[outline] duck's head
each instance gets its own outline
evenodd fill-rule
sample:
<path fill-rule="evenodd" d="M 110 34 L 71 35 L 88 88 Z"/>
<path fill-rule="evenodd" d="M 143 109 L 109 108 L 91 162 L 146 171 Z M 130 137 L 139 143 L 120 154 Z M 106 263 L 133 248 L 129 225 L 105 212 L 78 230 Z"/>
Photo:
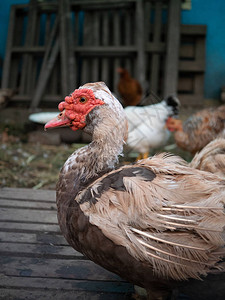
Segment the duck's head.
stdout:
<path fill-rule="evenodd" d="M 122 106 L 117 99 L 113 96 L 108 88 L 104 82 L 98 82 L 94 83 L 88 83 L 75 90 L 75 91 L 68 96 L 65 97 L 65 101 L 61 102 L 58 107 L 61 112 L 58 116 L 50 121 L 45 125 L 45 129 L 63 127 L 68 126 L 73 130 L 84 129 L 93 117 L 91 112 L 94 112 L 98 119 L 108 118 L 112 115 L 115 115 L 119 120 L 125 118 Z M 102 107 L 102 108 L 107 107 L 105 117 L 95 109 Z M 104 112 L 104 109 L 100 110 Z"/>

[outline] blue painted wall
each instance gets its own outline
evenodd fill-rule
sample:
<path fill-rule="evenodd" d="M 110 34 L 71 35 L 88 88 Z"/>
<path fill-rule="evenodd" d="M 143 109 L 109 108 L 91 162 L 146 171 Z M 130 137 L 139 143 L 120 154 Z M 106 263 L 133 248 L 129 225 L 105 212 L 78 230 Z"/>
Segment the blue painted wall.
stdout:
<path fill-rule="evenodd" d="M 214 1 L 210 0 L 192 0 L 192 9 L 188 10 L 182 11 L 181 22 L 184 24 L 203 24 L 207 25 L 206 55 L 206 67 L 205 80 L 204 93 L 205 98 L 219 98 L 221 85 L 225 85 L 225 0 L 218 0 Z M 5 53 L 10 7 L 11 4 L 17 4 L 28 3 L 28 0 L 1 0 L 0 3 L 0 57 L 4 58 Z"/>
<path fill-rule="evenodd" d="M 22 4 L 27 3 L 30 1 L 28 0 L 1 0 L 0 3 L 0 42 L 0 57 L 4 59 L 5 51 L 7 37 L 9 20 L 10 10 L 10 6 L 13 4 Z"/>
<path fill-rule="evenodd" d="M 220 94 L 220 89 L 222 85 L 225 86 L 225 0 L 218 0 L 214 1 L 210 0 L 192 0 L 192 9 L 189 11 L 182 11 L 182 15 L 181 22 L 184 24 L 207 24 L 206 53 L 206 68 L 204 90 L 205 98 L 219 98 Z"/>

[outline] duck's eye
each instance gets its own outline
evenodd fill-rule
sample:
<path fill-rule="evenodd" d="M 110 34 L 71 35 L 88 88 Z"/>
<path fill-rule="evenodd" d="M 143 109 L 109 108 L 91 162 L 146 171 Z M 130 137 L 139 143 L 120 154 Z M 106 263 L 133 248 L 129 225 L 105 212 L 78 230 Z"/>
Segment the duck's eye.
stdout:
<path fill-rule="evenodd" d="M 87 102 L 87 99 L 85 97 L 81 97 L 79 101 L 79 102 L 83 104 Z"/>

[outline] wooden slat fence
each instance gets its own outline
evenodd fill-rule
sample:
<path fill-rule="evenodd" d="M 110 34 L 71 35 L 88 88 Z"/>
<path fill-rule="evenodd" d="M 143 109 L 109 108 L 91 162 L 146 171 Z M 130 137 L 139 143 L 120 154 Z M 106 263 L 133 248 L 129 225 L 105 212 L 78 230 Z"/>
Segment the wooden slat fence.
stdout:
<path fill-rule="evenodd" d="M 28 101 L 33 109 L 47 101 L 52 101 L 56 102 L 75 88 L 87 82 L 101 80 L 105 82 L 113 92 L 117 93 L 118 76 L 116 69 L 120 66 L 127 68 L 141 83 L 144 89 L 149 88 L 154 92 L 162 96 L 177 92 L 178 59 L 180 28 L 180 0 L 111 0 L 107 1 L 95 0 L 62 0 L 47 2 L 32 0 L 26 5 L 12 5 L 6 53 L 3 70 L 2 87 L 16 88 L 18 93 L 13 100 Z"/>

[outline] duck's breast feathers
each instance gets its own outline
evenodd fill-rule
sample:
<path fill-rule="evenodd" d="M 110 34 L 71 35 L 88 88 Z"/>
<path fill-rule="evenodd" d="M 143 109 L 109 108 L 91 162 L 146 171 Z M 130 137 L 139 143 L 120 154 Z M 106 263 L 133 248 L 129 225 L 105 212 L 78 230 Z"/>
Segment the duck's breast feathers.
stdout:
<path fill-rule="evenodd" d="M 82 211 L 88 217 L 91 224 L 97 226 L 107 238 L 111 239 L 114 243 L 125 247 L 132 256 L 152 267 L 157 275 L 175 279 L 194 278 L 206 273 L 220 258 L 218 251 L 224 244 L 222 237 L 223 228 L 225 223 L 225 218 L 223 209 L 225 192 L 221 187 L 221 191 L 218 182 L 212 174 L 189 168 L 183 161 L 175 157 L 162 154 L 151 159 L 143 160 L 134 165 L 124 166 L 107 174 L 96 180 L 76 197 Z"/>

